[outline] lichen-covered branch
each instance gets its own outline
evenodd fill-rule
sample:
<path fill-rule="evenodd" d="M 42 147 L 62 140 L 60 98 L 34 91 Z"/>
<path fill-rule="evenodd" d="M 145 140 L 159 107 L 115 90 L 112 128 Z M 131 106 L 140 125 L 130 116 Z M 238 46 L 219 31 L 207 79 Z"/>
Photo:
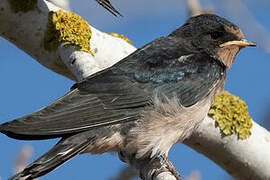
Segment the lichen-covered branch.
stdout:
<path fill-rule="evenodd" d="M 109 34 L 99 31 L 91 26 L 87 26 L 87 22 L 77 15 L 73 13 L 65 12 L 51 3 L 40 0 L 34 1 L 25 7 L 24 1 L 18 1 L 14 0 L 15 5 L 8 0 L 3 0 L 0 5 L 0 35 L 27 53 L 44 66 L 52 70 L 73 80 L 78 81 L 94 73 L 112 65 L 131 53 L 137 49 L 130 44 L 125 36 L 114 34 Z M 155 174 L 156 180 L 160 180 L 170 176 L 166 175 L 166 171 L 161 171 Z M 148 169 L 142 168 L 141 175 L 146 178 L 149 171 L 153 169 L 152 164 L 149 164 Z M 144 164 L 140 161 L 132 161 L 136 164 Z"/>
<path fill-rule="evenodd" d="M 251 134 L 252 120 L 249 115 L 248 112 L 247 106 L 243 100 L 242 100 L 238 97 L 231 94 L 226 91 L 223 91 L 217 96 L 215 98 L 208 113 L 208 115 L 214 119 L 215 119 L 216 124 L 219 128 L 221 130 L 221 134 L 222 136 L 226 136 L 234 134 L 236 134 L 240 141 L 241 140 L 248 139 Z"/>
<path fill-rule="evenodd" d="M 261 127 L 256 123 L 252 121 L 248 114 L 247 107 L 243 100 L 225 91 L 216 97 L 208 113 L 213 119 L 207 116 L 190 138 L 185 141 L 186 144 L 201 153 L 210 158 L 224 169 L 236 179 L 240 180 L 253 179 L 259 180 L 270 179 L 270 151 L 265 150 L 270 148 L 270 133 L 265 129 Z"/>
<path fill-rule="evenodd" d="M 25 3 L 25 1 L 5 0 L 1 0 L 0 7 L 0 35 L 11 42 L 31 56 L 44 66 L 58 73 L 76 81 L 83 79 L 89 75 L 108 67 L 112 65 L 137 49 L 127 42 L 125 37 L 101 32 L 90 26 L 81 18 L 76 14 L 64 12 L 53 4 L 42 0 L 34 0 L 25 6 L 20 6 L 20 3 Z M 212 118 L 206 117 L 195 132 L 184 143 L 207 156 L 225 169 L 234 177 L 238 179 L 252 179 L 261 180 L 270 179 L 270 135 L 268 131 L 253 122 L 253 126 L 250 130 L 251 133 L 244 128 L 239 128 L 238 123 L 244 119 L 238 119 L 237 126 L 229 126 L 229 130 L 223 120 L 219 118 L 220 123 L 216 123 Z M 173 166 L 167 160 L 167 166 L 163 166 L 159 159 L 150 163 L 146 160 L 142 161 L 134 160 L 129 159 L 130 164 L 137 168 L 144 179 L 177 179 L 172 173 Z M 221 132 L 217 124 L 221 124 L 225 125 L 222 129 L 227 131 Z M 239 134 L 226 136 L 228 131 L 232 131 Z M 215 112 L 211 112 L 210 115 L 215 118 Z M 249 127 L 250 123 L 243 123 Z"/>
<path fill-rule="evenodd" d="M 27 3 L 25 1 L 11 0 L 2 0 L 0 4 L 0 35 L 27 53 L 44 66 L 59 74 L 63 75 L 75 81 L 80 80 L 95 72 L 99 71 L 114 64 L 135 50 L 136 48 L 121 38 L 113 36 L 107 33 L 102 32 L 88 25 L 89 24 L 76 14 L 65 12 L 50 2 L 41 0 L 32 0 Z M 89 60 L 85 61 L 85 52 L 89 52 L 87 56 Z M 72 51 L 64 49 L 72 47 Z M 76 66 L 73 65 L 76 61 Z"/>
<path fill-rule="evenodd" d="M 251 136 L 244 140 L 240 140 L 237 135 L 221 136 L 220 130 L 216 127 L 215 120 L 207 116 L 192 136 L 184 142 L 185 144 L 206 156 L 212 160 L 229 173 L 233 177 L 238 180 L 248 180 L 246 179 L 255 180 L 263 180 L 270 179 L 270 133 L 265 129 L 254 122 L 251 131 Z"/>

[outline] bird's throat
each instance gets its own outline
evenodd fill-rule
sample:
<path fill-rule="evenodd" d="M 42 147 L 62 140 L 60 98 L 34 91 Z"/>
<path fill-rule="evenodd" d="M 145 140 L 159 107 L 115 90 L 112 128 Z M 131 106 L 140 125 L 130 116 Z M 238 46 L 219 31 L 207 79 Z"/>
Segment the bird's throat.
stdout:
<path fill-rule="evenodd" d="M 218 59 L 228 68 L 230 68 L 237 54 L 240 50 L 239 46 L 233 45 L 231 46 L 229 46 L 221 48 L 217 51 Z"/>

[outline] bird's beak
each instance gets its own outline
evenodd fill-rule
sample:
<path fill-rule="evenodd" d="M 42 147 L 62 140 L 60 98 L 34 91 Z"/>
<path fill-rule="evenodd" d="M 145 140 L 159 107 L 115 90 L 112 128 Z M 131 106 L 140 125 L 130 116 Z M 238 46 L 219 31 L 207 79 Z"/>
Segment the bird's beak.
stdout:
<path fill-rule="evenodd" d="M 255 43 L 245 39 L 240 40 L 230 41 L 224 43 L 218 46 L 222 48 L 223 47 L 229 46 L 232 45 L 236 45 L 241 47 L 252 46 L 257 46 Z"/>

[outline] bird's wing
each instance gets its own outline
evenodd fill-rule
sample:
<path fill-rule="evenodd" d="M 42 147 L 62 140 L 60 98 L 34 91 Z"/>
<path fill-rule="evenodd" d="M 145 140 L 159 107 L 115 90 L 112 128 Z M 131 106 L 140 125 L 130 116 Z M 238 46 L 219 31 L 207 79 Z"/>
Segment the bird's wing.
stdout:
<path fill-rule="evenodd" d="M 141 111 L 143 107 L 150 103 L 149 95 L 137 86 L 136 82 L 132 82 L 124 76 L 113 76 L 109 70 L 107 73 L 103 73 L 102 75 L 85 82 L 76 84 L 77 88 L 74 88 L 62 97 L 44 108 L 31 114 L 9 122 L 5 123 L 0 126 L 0 131 L 9 136 L 18 139 L 42 139 L 68 135 L 92 128 L 98 126 L 102 126 L 121 122 L 122 121 L 130 121 L 138 119 Z"/>
<path fill-rule="evenodd" d="M 142 48 L 136 53 L 132 54 L 130 58 L 139 60 L 130 62 L 128 61 L 124 61 L 119 63 L 120 68 L 124 71 L 134 73 L 134 79 L 139 82 L 150 84 L 152 88 L 170 98 L 173 96 L 177 96 L 181 104 L 187 107 L 196 103 L 208 95 L 209 93 L 219 80 L 224 80 L 226 67 L 217 59 L 205 53 L 194 50 L 190 50 L 188 46 L 183 44 L 183 42 L 176 39 L 167 38 L 166 40 L 161 38 L 154 41 L 155 46 L 151 45 L 147 45 Z"/>
<path fill-rule="evenodd" d="M 205 97 L 220 78 L 224 69 L 212 59 L 208 56 L 189 54 L 191 55 L 180 56 L 171 49 L 167 51 L 159 50 L 159 48 L 164 48 L 164 46 L 160 46 L 161 42 L 157 42 L 152 45 L 145 46 L 109 69 L 99 72 L 87 78 L 83 81 L 73 86 L 72 90 L 65 95 L 46 107 L 36 112 L 18 119 L 5 123 L 0 126 L 0 131 L 11 137 L 19 139 L 43 139 L 69 135 L 96 127 L 117 123 L 137 120 L 141 115 L 146 106 L 151 105 L 154 91 L 158 91 L 168 97 L 173 95 L 177 95 L 184 106 L 190 106 L 194 104 Z M 167 43 L 165 47 L 173 47 L 173 45 Z"/>
<path fill-rule="evenodd" d="M 225 66 L 223 65 L 213 58 L 209 56 L 201 54 L 190 54 L 192 55 L 185 56 L 184 59 L 179 58 L 181 66 L 173 65 L 177 67 L 168 68 L 170 72 L 171 77 L 170 75 L 165 81 L 168 81 L 162 85 L 158 87 L 159 91 L 169 97 L 176 96 L 178 97 L 179 101 L 183 106 L 187 107 L 191 106 L 195 104 L 199 101 L 203 99 L 217 86 L 221 86 L 223 89 L 223 82 L 219 83 L 220 81 L 224 81 L 225 73 Z M 152 77 L 152 79 L 162 79 L 162 75 L 156 75 L 159 77 Z"/>
<path fill-rule="evenodd" d="M 100 5 L 111 13 L 115 16 L 119 15 L 122 16 L 119 11 L 116 10 L 112 5 L 109 0 L 96 0 Z"/>

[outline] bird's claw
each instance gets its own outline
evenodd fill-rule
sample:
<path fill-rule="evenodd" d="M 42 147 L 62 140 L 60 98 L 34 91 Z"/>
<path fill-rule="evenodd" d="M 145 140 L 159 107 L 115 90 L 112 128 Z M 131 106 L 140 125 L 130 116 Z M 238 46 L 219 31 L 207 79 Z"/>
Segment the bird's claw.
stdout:
<path fill-rule="evenodd" d="M 163 155 L 159 155 L 154 159 L 158 159 L 159 163 L 160 161 L 161 167 L 153 174 L 156 175 L 157 175 L 161 173 L 162 172 L 164 172 L 164 168 L 168 170 L 168 171 L 172 173 L 173 177 L 174 175 L 177 180 L 182 180 L 182 179 L 179 173 L 173 165 L 167 156 Z"/>

